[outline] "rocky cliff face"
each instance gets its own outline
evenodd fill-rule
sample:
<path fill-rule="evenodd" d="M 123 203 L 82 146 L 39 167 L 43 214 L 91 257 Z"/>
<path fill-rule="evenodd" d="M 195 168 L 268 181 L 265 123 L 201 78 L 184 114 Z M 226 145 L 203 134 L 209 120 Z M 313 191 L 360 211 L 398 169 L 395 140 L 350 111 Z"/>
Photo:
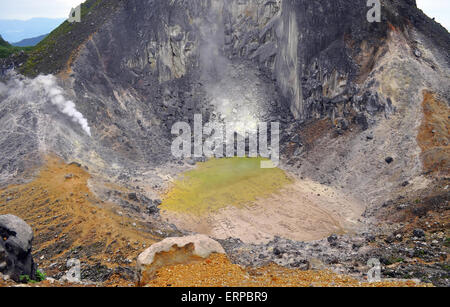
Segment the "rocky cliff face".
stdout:
<path fill-rule="evenodd" d="M 285 144 L 295 137 L 295 144 L 302 145 L 295 133 L 299 125 L 315 120 L 328 119 L 340 134 L 352 128 L 366 130 L 403 109 L 413 117 L 420 113 L 420 93 L 425 87 L 448 99 L 448 76 L 450 39 L 447 32 L 420 12 L 412 0 L 383 1 L 382 23 L 369 23 L 366 16 L 369 9 L 364 1 L 265 1 L 261 0 L 129 1 L 109 1 L 87 1 L 83 8 L 83 21 L 79 24 L 64 24 L 37 47 L 25 63 L 15 63 L 24 73 L 59 73 L 59 83 L 67 100 L 75 102 L 77 112 L 81 113 L 92 130 L 92 138 L 83 132 L 76 119 L 72 121 L 50 110 L 45 100 L 50 99 L 51 93 L 47 93 L 36 102 L 17 109 L 18 96 L 14 97 L 3 91 L 2 115 L 4 128 L 15 132 L 20 138 L 12 138 L 10 134 L 2 136 L 3 148 L 8 149 L 1 161 L 3 182 L 32 165 L 27 155 L 45 151 L 54 151 L 66 159 L 78 160 L 102 172 L 117 175 L 124 169 L 142 172 L 151 167 L 160 166 L 172 160 L 170 149 L 172 124 L 180 120 L 192 122 L 194 113 L 203 113 L 205 120 L 237 118 L 240 122 L 281 121 Z M 406 132 L 412 129 L 403 121 L 404 126 L 395 128 L 403 134 L 398 147 L 417 151 L 418 147 Z M 289 159 L 299 157 L 305 147 L 284 150 Z M 399 86 L 388 89 L 388 83 L 399 79 Z M 377 148 L 377 156 L 387 154 L 386 149 Z M 416 158 L 413 169 L 420 169 L 420 161 Z M 342 176 L 333 176 L 330 181 L 340 181 Z M 393 152 L 401 157 L 404 150 L 398 149 Z M 408 90 L 401 88 L 402 81 L 409 86 Z M 25 146 L 29 150 L 23 151 L 14 149 Z M 346 163 L 356 159 L 345 156 Z M 323 168 L 335 168 L 331 162 Z M 402 177 L 418 175 L 416 171 Z M 422 73 L 413 77 L 413 71 Z"/>
<path fill-rule="evenodd" d="M 366 16 L 369 9 L 364 1 L 248 1 L 195 1 L 191 2 L 173 1 L 127 2 L 109 23 L 90 41 L 97 43 L 101 55 L 108 59 L 106 65 L 95 65 L 110 74 L 149 85 L 153 80 L 158 84 L 183 79 L 184 83 L 191 84 L 190 77 L 203 70 L 208 70 L 213 66 L 224 65 L 224 57 L 231 60 L 249 60 L 251 64 L 266 72 L 267 76 L 274 80 L 293 116 L 300 121 L 332 114 L 345 102 L 352 102 L 364 108 L 368 105 L 369 113 L 373 108 L 384 109 L 387 101 L 367 102 L 372 93 L 367 92 L 364 103 L 351 99 L 364 89 L 357 88 L 372 70 L 376 55 L 381 53 L 389 31 L 395 29 L 407 32 L 415 28 L 410 23 L 421 25 L 426 17 L 417 10 L 413 1 L 386 2 L 383 8 L 381 23 L 369 23 Z M 424 31 L 434 30 L 437 34 L 434 39 L 448 45 L 448 33 L 443 29 L 422 26 Z M 93 59 L 98 56 L 96 51 L 87 46 Z"/>
<path fill-rule="evenodd" d="M 426 16 L 417 8 L 414 0 L 382 0 L 381 23 L 368 23 L 366 0 L 127 0 L 88 0 L 82 7 L 82 23 L 65 23 L 42 42 L 29 54 L 20 54 L 0 62 L 0 132 L 0 183 L 0 187 L 29 178 L 47 153 L 55 153 L 67 162 L 75 161 L 92 175 L 87 188 L 101 200 L 118 204 L 134 218 L 151 219 L 157 229 L 173 229 L 157 216 L 157 200 L 174 177 L 194 164 L 194 159 L 178 160 L 171 156 L 171 127 L 175 122 L 184 121 L 193 124 L 194 114 L 202 114 L 204 121 L 237 123 L 236 129 L 245 128 L 259 121 L 281 122 L 282 168 L 298 180 L 306 178 L 321 188 L 335 206 L 341 205 L 333 199 L 345 194 L 367 209 L 360 220 L 364 235 L 341 242 L 322 240 L 320 252 L 315 245 L 273 240 L 273 247 L 285 249 L 288 257 L 268 251 L 267 245 L 249 246 L 231 239 L 224 241 L 227 251 L 236 257 L 237 262 L 249 264 L 276 257 L 281 265 L 304 263 L 306 257 L 317 257 L 328 263 L 335 263 L 334 255 L 353 267 L 353 255 L 362 243 L 372 241 L 372 218 L 379 210 L 406 218 L 408 212 L 399 213 L 388 204 L 400 205 L 406 194 L 411 203 L 431 191 L 441 195 L 444 191 L 450 156 L 448 121 L 450 93 L 450 36 L 446 30 Z M 363 248 L 357 260 L 363 262 L 374 253 Z M 261 251 L 260 260 L 254 260 L 258 253 L 243 253 L 246 249 Z M 432 208 L 435 197 L 430 200 L 424 201 L 424 208 Z M 7 72 L 13 67 L 28 77 Z M 400 256 L 410 255 L 400 243 Z M 345 206 L 330 215 L 348 211 Z M 147 214 L 149 203 L 153 214 Z M 415 244 L 413 238 L 404 244 Z M 433 262 L 439 255 L 433 251 Z M 35 76 L 49 73 L 56 76 Z M 284 258 L 296 261 L 290 264 Z"/>

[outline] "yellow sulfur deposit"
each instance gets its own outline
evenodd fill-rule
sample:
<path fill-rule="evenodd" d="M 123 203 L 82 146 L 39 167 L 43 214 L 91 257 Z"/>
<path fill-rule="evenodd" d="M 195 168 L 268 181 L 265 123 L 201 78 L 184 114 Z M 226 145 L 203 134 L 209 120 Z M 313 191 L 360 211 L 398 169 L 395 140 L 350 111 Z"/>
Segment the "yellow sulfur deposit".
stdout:
<path fill-rule="evenodd" d="M 239 207 L 252 202 L 259 198 L 267 197 L 281 189 L 292 182 L 292 181 L 285 172 L 278 168 L 268 169 L 263 169 L 259 166 L 263 158 L 228 158 L 224 159 L 213 159 L 203 163 L 199 163 L 195 169 L 185 173 L 183 177 L 175 182 L 172 189 L 168 193 L 165 198 L 161 207 L 162 210 L 200 215 L 215 211 L 228 206 L 234 206 Z"/>

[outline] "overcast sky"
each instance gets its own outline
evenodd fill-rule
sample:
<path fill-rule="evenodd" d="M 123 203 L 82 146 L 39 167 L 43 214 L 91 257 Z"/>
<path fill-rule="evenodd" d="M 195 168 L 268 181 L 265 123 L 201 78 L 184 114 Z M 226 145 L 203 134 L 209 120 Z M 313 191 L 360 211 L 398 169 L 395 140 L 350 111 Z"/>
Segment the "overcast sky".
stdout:
<path fill-rule="evenodd" d="M 0 0 L 0 19 L 18 19 L 25 20 L 35 17 L 64 18 L 68 16 L 71 8 L 74 7 L 84 1 L 80 0 Z M 450 0 L 417 0 L 418 7 L 422 9 L 428 16 L 433 17 L 450 31 Z M 353 0 L 356 1 L 364 1 L 362 0 Z"/>
<path fill-rule="evenodd" d="M 26 20 L 35 17 L 60 18 L 64 18 L 68 17 L 71 9 L 72 8 L 77 6 L 85 0 L 0 0 L 0 19 L 15 19 Z"/>
<path fill-rule="evenodd" d="M 436 20 L 443 25 L 446 29 L 450 31 L 450 0 L 417 0 L 417 6 L 425 12 L 429 17 L 436 18 Z"/>

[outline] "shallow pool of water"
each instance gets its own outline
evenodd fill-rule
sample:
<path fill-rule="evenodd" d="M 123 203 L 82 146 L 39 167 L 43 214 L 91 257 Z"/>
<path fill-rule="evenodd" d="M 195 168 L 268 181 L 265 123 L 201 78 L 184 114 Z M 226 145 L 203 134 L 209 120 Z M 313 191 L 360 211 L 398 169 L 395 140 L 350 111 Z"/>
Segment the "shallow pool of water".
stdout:
<path fill-rule="evenodd" d="M 280 190 L 285 186 L 292 183 L 292 179 L 282 170 L 278 168 L 268 169 L 263 169 L 260 167 L 262 158 L 226 158 L 222 159 L 213 159 L 203 163 L 199 163 L 195 169 L 187 172 L 179 179 L 174 182 L 173 186 L 167 194 L 160 209 L 174 212 L 196 214 L 201 215 L 216 211 L 222 208 L 230 206 L 241 207 L 254 201 L 258 198 L 264 198 Z"/>

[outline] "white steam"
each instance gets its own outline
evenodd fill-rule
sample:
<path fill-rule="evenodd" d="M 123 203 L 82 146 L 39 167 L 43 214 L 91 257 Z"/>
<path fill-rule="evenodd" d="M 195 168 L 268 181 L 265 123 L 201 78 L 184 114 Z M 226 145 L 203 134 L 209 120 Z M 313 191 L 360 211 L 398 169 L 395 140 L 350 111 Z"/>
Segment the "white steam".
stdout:
<path fill-rule="evenodd" d="M 63 94 L 63 90 L 57 83 L 56 79 L 53 75 L 39 76 L 33 79 L 21 78 L 15 75 L 11 75 L 11 79 L 6 84 L 0 83 L 0 97 L 3 96 L 20 99 L 28 102 L 33 101 L 39 103 L 43 100 L 47 100 L 61 112 L 69 117 L 74 123 L 79 124 L 84 131 L 91 137 L 91 131 L 87 119 L 77 110 L 74 101 L 66 100 Z"/>
<path fill-rule="evenodd" d="M 236 63 L 226 57 L 225 47 L 225 28 L 223 12 L 224 10 L 224 5 L 222 1 L 212 1 L 210 9 L 205 19 L 205 23 L 200 25 L 201 38 L 200 55 L 202 78 L 202 82 L 211 101 L 215 109 L 210 120 L 212 122 L 218 121 L 226 124 L 231 127 L 239 134 L 244 135 L 246 131 L 255 131 L 260 120 L 261 107 L 265 104 L 265 93 L 257 86 L 259 79 L 255 74 L 256 70 L 244 64 Z"/>
<path fill-rule="evenodd" d="M 63 95 L 63 90 L 57 85 L 55 76 L 50 75 L 45 76 L 39 76 L 33 80 L 38 86 L 42 86 L 49 98 L 51 103 L 58 108 L 60 112 L 70 117 L 73 122 L 78 123 L 87 134 L 91 137 L 91 131 L 88 122 L 80 112 L 76 108 L 74 102 L 65 99 Z"/>

